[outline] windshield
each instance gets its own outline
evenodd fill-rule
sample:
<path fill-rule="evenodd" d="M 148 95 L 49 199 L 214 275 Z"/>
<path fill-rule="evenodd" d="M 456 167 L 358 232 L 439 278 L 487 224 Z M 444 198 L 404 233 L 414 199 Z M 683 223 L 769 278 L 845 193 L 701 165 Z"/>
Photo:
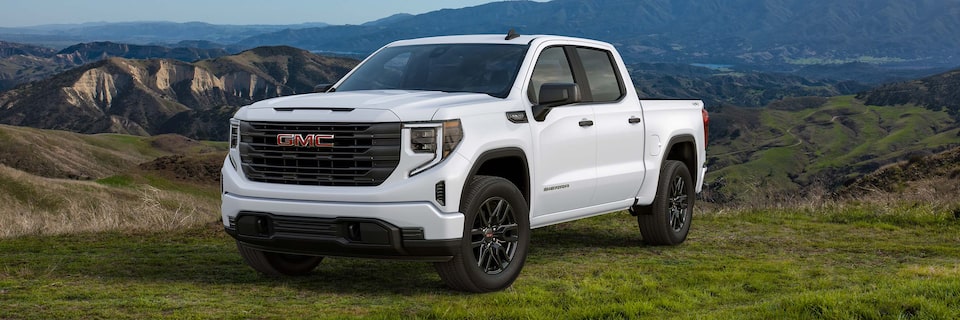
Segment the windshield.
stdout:
<path fill-rule="evenodd" d="M 434 44 L 430 45 L 402 46 L 385 48 L 366 61 L 337 87 L 336 91 L 377 90 L 413 90 L 484 93 L 495 97 L 504 98 L 508 95 L 528 47 L 524 45 L 486 44 Z"/>

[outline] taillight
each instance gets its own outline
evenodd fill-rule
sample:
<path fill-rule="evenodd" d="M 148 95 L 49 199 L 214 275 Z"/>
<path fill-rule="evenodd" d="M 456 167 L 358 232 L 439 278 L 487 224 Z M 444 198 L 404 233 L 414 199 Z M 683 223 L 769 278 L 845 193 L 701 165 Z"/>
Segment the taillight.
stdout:
<path fill-rule="evenodd" d="M 704 147 L 706 147 L 708 139 L 709 125 L 709 116 L 708 112 L 704 107 L 702 110 L 702 115 L 704 134 Z"/>

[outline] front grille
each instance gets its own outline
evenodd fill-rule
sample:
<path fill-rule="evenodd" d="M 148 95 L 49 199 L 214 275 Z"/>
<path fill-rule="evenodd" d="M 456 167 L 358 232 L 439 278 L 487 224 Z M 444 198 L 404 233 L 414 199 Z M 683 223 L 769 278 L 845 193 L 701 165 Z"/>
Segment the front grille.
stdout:
<path fill-rule="evenodd" d="M 267 122 L 241 122 L 239 147 L 244 175 L 252 181 L 283 184 L 329 186 L 378 186 L 394 171 L 400 160 L 401 136 L 401 125 L 397 123 L 289 123 Z M 280 146 L 277 142 L 277 134 L 293 134 L 305 137 L 312 134 L 323 135 L 334 135 L 333 139 L 323 139 L 322 143 L 332 143 L 332 146 Z"/>

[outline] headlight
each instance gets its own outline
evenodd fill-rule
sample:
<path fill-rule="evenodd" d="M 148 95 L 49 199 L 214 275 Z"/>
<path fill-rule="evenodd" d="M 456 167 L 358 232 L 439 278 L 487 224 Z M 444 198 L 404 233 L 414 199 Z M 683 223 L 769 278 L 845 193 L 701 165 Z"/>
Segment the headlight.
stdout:
<path fill-rule="evenodd" d="M 413 153 L 424 154 L 428 153 L 434 155 L 432 159 L 410 172 L 410 177 L 424 171 L 438 164 L 448 157 L 459 144 L 463 137 L 463 131 L 459 120 L 448 120 L 441 122 L 409 123 L 405 125 L 405 128 L 410 130 L 409 148 Z"/>
<path fill-rule="evenodd" d="M 235 119 L 230 119 L 229 145 L 231 149 L 238 148 L 240 139 L 240 121 Z"/>

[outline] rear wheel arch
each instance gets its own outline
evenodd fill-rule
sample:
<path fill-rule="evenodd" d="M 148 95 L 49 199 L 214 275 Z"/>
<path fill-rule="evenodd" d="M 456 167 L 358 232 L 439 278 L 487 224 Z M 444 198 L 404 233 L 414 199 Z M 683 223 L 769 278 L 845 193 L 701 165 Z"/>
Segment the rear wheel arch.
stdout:
<path fill-rule="evenodd" d="M 685 134 L 672 137 L 669 141 L 667 145 L 665 156 L 661 158 L 661 169 L 667 165 L 668 161 L 679 161 L 686 167 L 691 174 L 693 184 L 701 183 L 695 179 L 699 177 L 694 173 L 698 162 L 697 158 L 696 141 L 693 135 Z M 652 214 L 652 204 L 648 205 L 634 205 L 629 210 L 632 215 L 648 215 Z M 658 178 L 656 187 L 659 191 L 661 181 Z"/>
<path fill-rule="evenodd" d="M 694 174 L 697 170 L 698 159 L 698 155 L 696 147 L 696 139 L 691 135 L 686 134 L 684 135 L 679 135 L 671 138 L 667 146 L 666 156 L 661 161 L 661 168 L 668 160 L 680 161 L 685 165 L 692 176 L 694 185 L 703 182 L 697 181 L 698 175 Z"/>

